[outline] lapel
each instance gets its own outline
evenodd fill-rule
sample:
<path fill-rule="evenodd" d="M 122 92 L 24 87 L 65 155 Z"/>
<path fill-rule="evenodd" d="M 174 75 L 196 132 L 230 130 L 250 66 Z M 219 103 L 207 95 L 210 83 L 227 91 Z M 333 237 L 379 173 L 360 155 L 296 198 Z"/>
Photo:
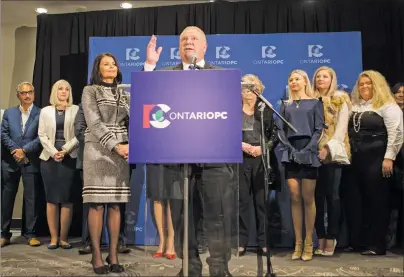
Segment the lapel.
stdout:
<path fill-rule="evenodd" d="M 34 104 L 30 113 L 30 115 L 27 121 L 25 126 L 24 133 L 23 132 L 22 136 L 25 136 L 30 125 L 31 124 L 38 113 L 38 109 Z M 20 115 L 20 119 L 21 121 L 21 117 Z"/>
<path fill-rule="evenodd" d="M 211 69 L 212 67 L 209 63 L 205 61 L 204 69 Z"/>
<path fill-rule="evenodd" d="M 19 106 L 15 107 L 15 112 L 17 116 L 16 116 L 18 123 L 17 121 L 18 125 L 17 126 L 19 134 L 23 135 L 22 134 L 22 116 L 21 112 L 19 108 Z"/>
<path fill-rule="evenodd" d="M 66 130 L 68 127 L 70 123 L 71 115 L 73 107 L 74 106 L 68 106 L 70 107 L 66 107 L 64 123 L 64 136 L 66 136 L 67 132 L 67 130 Z M 66 141 L 69 138 L 65 137 Z"/>
<path fill-rule="evenodd" d="M 174 67 L 173 66 L 173 70 L 183 70 L 183 63 L 182 62 L 178 64 Z"/>

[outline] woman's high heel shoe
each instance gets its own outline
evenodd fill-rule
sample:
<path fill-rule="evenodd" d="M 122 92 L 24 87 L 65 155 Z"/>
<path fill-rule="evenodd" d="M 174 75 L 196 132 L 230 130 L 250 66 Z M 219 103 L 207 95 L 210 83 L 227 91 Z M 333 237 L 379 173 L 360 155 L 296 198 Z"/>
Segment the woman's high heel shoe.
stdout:
<path fill-rule="evenodd" d="M 98 275 L 104 275 L 109 273 L 109 270 L 107 266 L 95 267 L 92 260 L 91 259 L 91 263 L 93 268 L 94 273 L 96 273 Z"/>
<path fill-rule="evenodd" d="M 165 256 L 167 259 L 172 260 L 176 259 L 176 257 L 177 257 L 175 253 L 173 254 L 167 254 L 166 252 Z"/>
<path fill-rule="evenodd" d="M 245 255 L 247 250 L 247 247 L 239 247 L 238 252 L 238 257 L 241 257 Z"/>
<path fill-rule="evenodd" d="M 297 260 L 301 258 L 302 252 L 302 242 L 296 242 L 295 247 L 295 249 L 292 255 L 292 260 Z"/>
<path fill-rule="evenodd" d="M 335 238 L 333 241 L 333 246 L 332 251 L 326 251 L 324 250 L 322 254 L 322 256 L 333 256 L 334 254 L 335 249 L 337 244 L 337 240 Z"/>
<path fill-rule="evenodd" d="M 305 242 L 303 254 L 302 253 L 301 259 L 304 261 L 308 261 L 312 260 L 313 256 L 313 243 L 311 242 L 312 243 L 307 243 Z"/>
<path fill-rule="evenodd" d="M 163 252 L 156 252 L 153 256 L 153 258 L 159 258 L 163 257 Z"/>
<path fill-rule="evenodd" d="M 107 264 L 108 262 L 110 272 L 117 273 L 125 272 L 124 271 L 124 267 L 122 265 L 118 264 L 111 264 L 109 254 L 106 259 Z"/>

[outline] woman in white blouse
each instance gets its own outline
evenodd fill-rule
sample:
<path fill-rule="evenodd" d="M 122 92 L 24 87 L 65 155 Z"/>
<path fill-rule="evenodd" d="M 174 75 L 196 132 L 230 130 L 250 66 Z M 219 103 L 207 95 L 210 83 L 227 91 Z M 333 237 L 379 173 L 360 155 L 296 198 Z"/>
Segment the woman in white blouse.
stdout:
<path fill-rule="evenodd" d="M 327 127 L 324 132 L 319 144 L 319 157 L 323 164 L 318 171 L 317 183 L 315 191 L 316 215 L 315 225 L 316 231 L 319 241 L 319 246 L 315 253 L 317 255 L 332 256 L 336 247 L 340 224 L 341 206 L 339 191 L 342 173 L 342 165 L 346 164 L 350 164 L 350 148 L 347 130 L 351 105 L 350 97 L 344 92 L 337 90 L 337 77 L 335 71 L 331 68 L 324 66 L 317 69 L 313 78 L 313 87 L 316 97 L 321 97 L 323 102 L 325 122 Z M 328 225 L 326 230 L 324 219 L 325 213 L 324 204 L 325 200 L 327 205 Z"/>
<path fill-rule="evenodd" d="M 403 114 L 393 97 L 385 78 L 378 72 L 370 70 L 360 74 L 352 93 L 353 112 L 350 118 L 348 129 L 352 154 L 352 165 L 349 173 L 349 182 L 344 183 L 343 196 L 345 206 L 350 238 L 350 251 L 362 251 L 361 255 L 386 255 L 386 237 L 390 216 L 390 201 L 393 170 L 393 163 L 403 144 Z"/>
<path fill-rule="evenodd" d="M 51 236 L 51 240 L 48 249 L 53 250 L 59 247 L 66 249 L 72 248 L 71 244 L 67 241 L 73 212 L 73 203 L 80 199 L 81 187 L 78 171 L 76 169 L 76 164 L 78 141 L 75 136 L 74 127 L 75 118 L 78 111 L 78 106 L 73 104 L 72 93 L 70 84 L 64 80 L 59 80 L 53 85 L 50 98 L 50 106 L 44 107 L 41 111 L 39 121 L 38 134 L 43 150 L 40 156 L 41 162 L 41 173 L 44 185 L 47 204 L 47 220 Z M 59 224 L 60 226 L 60 239 L 58 239 L 59 235 Z"/>

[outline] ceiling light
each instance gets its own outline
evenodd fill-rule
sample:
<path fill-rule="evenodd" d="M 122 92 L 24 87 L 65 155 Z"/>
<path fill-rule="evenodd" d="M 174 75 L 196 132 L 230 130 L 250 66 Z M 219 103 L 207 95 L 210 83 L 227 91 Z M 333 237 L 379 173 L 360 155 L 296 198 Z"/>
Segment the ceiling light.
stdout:
<path fill-rule="evenodd" d="M 44 8 L 37 8 L 35 11 L 39 14 L 43 14 L 48 12 L 48 10 Z"/>
<path fill-rule="evenodd" d="M 132 4 L 128 3 L 121 3 L 120 6 L 125 9 L 128 9 L 132 8 Z"/>

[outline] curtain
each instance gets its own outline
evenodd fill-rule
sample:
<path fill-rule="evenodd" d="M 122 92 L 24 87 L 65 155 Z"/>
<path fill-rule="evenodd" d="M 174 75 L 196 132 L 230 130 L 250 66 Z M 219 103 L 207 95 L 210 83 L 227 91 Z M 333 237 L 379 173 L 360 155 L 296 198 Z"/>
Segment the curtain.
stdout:
<path fill-rule="evenodd" d="M 404 81 L 404 1 L 399 0 L 269 0 L 268 1 L 226 2 L 144 8 L 128 10 L 117 10 L 51 15 L 47 14 L 37 15 L 37 45 L 33 81 L 37 91 L 36 104 L 41 107 L 48 105 L 51 87 L 58 79 L 65 78 L 72 82 L 74 103 L 80 103 L 81 92 L 87 81 L 87 57 L 89 36 L 149 36 L 153 34 L 162 35 L 178 35 L 187 26 L 192 25 L 200 27 L 207 34 L 249 34 L 303 32 L 337 32 L 362 31 L 362 56 L 364 69 L 372 69 L 380 71 L 387 79 L 391 85 L 399 81 Z"/>

